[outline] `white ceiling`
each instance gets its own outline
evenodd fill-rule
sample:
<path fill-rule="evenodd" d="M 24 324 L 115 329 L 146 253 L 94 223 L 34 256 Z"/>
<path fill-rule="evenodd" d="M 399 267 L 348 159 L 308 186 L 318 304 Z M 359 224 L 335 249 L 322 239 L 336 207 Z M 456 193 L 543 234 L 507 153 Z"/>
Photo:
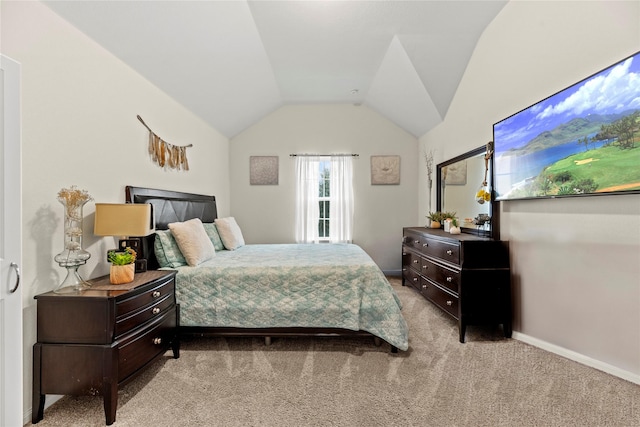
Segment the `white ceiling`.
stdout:
<path fill-rule="evenodd" d="M 351 103 L 368 105 L 418 138 L 443 120 L 477 42 L 482 33 L 507 2 L 486 0 L 362 1 L 86 1 L 44 1 L 50 8 L 226 136 L 231 138 L 284 104 Z"/>

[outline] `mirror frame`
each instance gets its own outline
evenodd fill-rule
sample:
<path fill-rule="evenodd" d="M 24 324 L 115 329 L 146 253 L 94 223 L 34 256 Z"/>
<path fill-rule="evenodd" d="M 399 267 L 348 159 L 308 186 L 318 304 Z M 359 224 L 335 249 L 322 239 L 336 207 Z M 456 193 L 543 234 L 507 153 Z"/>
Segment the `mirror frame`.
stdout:
<path fill-rule="evenodd" d="M 495 199 L 495 195 L 493 190 L 494 186 L 494 157 L 492 154 L 490 158 L 490 173 L 488 177 L 488 183 L 491 193 L 491 201 L 489 211 L 491 217 L 491 221 L 488 230 L 478 230 L 466 227 L 461 227 L 462 233 L 477 234 L 481 236 L 490 237 L 499 241 L 499 207 Z M 442 168 L 463 160 L 465 160 L 486 153 L 487 149 L 485 145 L 467 152 L 448 160 L 440 163 L 436 167 L 436 209 L 441 212 L 443 210 L 442 203 Z"/>

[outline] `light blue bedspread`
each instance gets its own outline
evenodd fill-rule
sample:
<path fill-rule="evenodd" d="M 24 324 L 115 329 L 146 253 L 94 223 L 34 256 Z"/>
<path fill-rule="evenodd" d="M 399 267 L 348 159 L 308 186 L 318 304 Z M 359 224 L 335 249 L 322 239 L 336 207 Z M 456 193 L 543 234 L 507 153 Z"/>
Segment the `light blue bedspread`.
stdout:
<path fill-rule="evenodd" d="M 196 267 L 177 267 L 176 290 L 181 316 L 180 325 L 252 328 L 293 327 L 342 328 L 352 330 L 363 330 L 381 338 L 401 350 L 408 349 L 408 327 L 401 313 L 401 304 L 395 292 L 377 265 L 359 246 L 351 244 L 258 244 L 244 246 L 234 251 L 219 251 L 214 258 Z"/>

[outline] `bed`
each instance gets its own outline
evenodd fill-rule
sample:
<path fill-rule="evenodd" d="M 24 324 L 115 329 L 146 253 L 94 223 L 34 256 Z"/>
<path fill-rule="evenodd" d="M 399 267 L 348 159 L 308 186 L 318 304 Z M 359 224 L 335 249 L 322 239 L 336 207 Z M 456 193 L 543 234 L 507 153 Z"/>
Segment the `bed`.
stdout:
<path fill-rule="evenodd" d="M 143 249 L 149 269 L 173 269 L 178 271 L 176 278 L 176 295 L 180 308 L 180 335 L 233 336 L 262 336 L 268 344 L 272 337 L 294 336 L 373 336 L 377 345 L 383 340 L 390 344 L 392 352 L 408 349 L 408 328 L 401 312 L 401 304 L 395 292 L 377 265 L 359 246 L 351 244 L 247 244 L 243 242 L 232 250 L 220 247 L 214 236 L 210 238 L 216 245 L 215 256 L 194 266 L 165 259 L 169 224 L 184 223 L 197 217 L 206 227 L 209 234 L 214 222 L 218 217 L 215 197 L 181 192 L 126 186 L 126 199 L 127 203 L 147 203 L 152 204 L 157 232 L 144 238 Z"/>

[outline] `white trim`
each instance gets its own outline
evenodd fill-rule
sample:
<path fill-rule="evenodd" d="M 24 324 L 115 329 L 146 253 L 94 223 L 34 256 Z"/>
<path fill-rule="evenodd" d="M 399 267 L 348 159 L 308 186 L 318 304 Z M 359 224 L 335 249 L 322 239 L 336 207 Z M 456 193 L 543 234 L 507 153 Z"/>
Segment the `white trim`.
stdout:
<path fill-rule="evenodd" d="M 640 374 L 636 374 L 619 368 L 581 354 L 545 341 L 514 331 L 512 335 L 512 338 L 534 346 L 558 355 L 582 364 L 596 369 L 631 382 L 640 385 Z"/>

